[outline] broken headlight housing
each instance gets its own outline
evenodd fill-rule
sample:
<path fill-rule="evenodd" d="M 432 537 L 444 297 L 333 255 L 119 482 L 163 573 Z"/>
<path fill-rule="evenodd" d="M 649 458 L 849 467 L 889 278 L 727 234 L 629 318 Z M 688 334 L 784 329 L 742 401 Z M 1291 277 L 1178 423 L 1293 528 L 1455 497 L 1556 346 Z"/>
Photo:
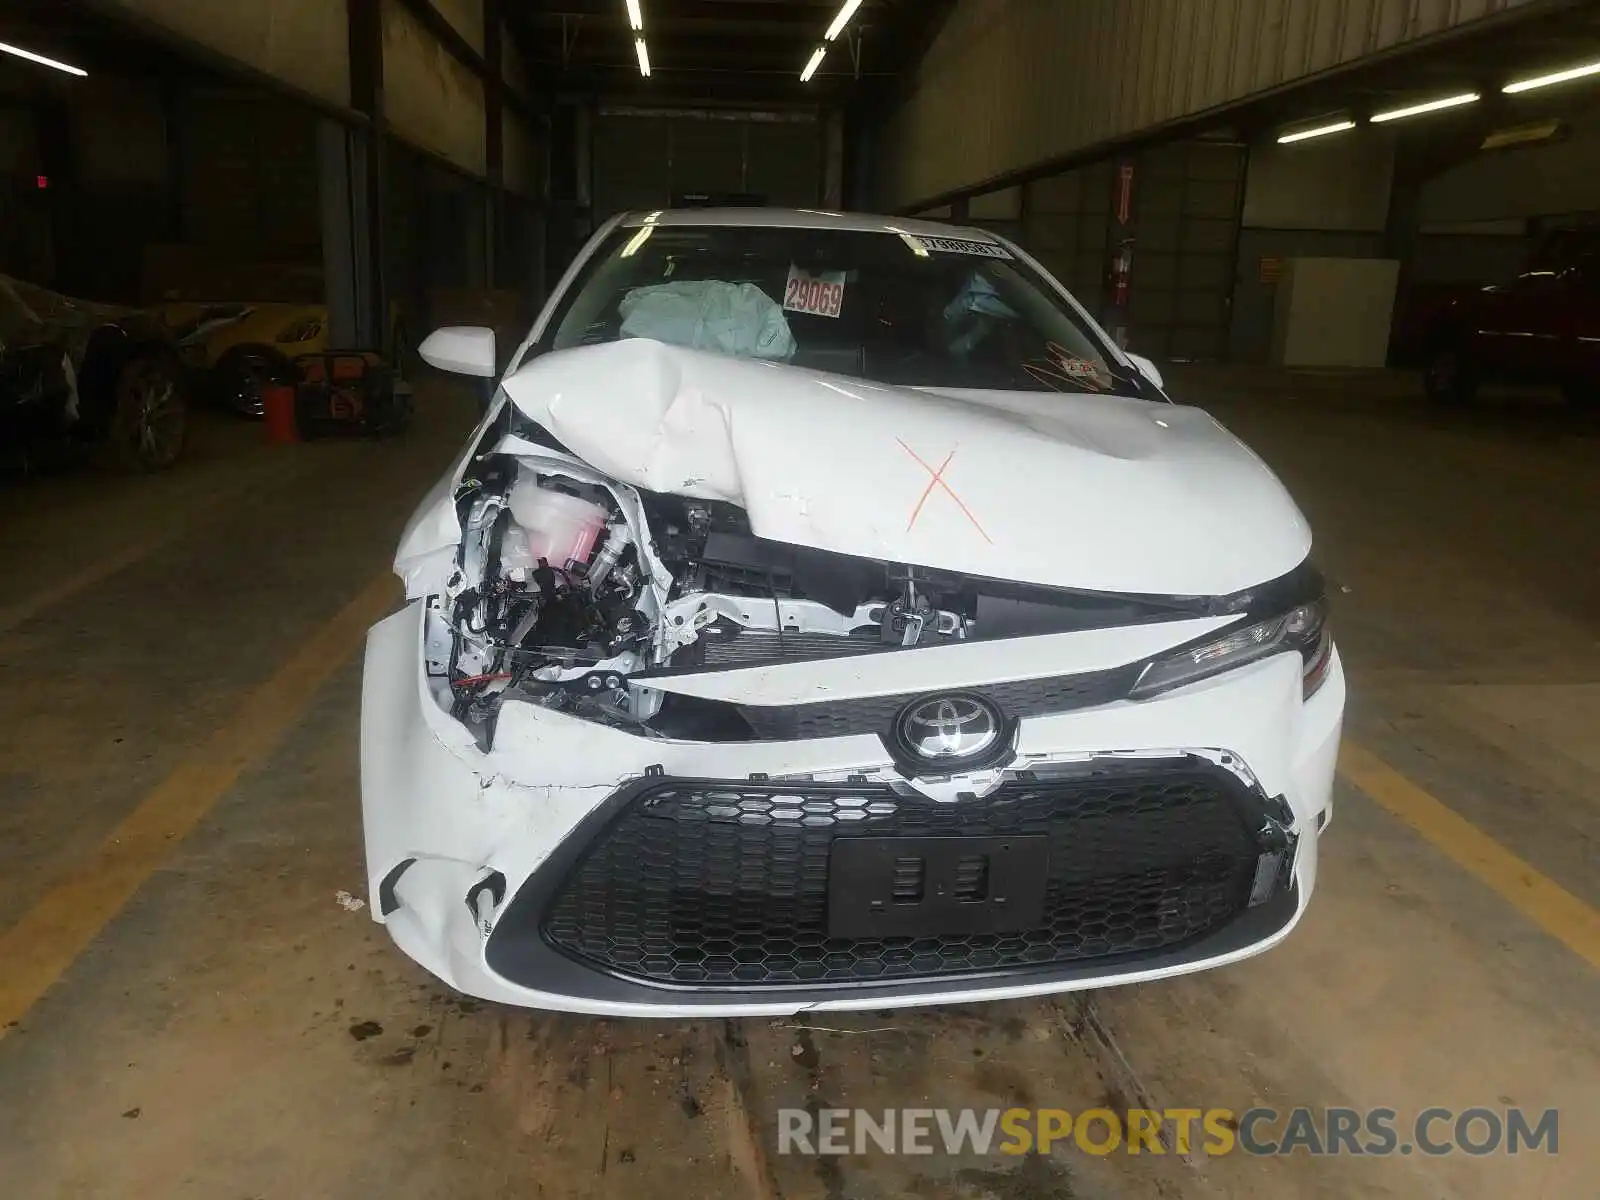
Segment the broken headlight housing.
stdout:
<path fill-rule="evenodd" d="M 1332 639 L 1327 626 L 1326 599 L 1298 605 L 1278 616 L 1237 628 L 1148 663 L 1128 695 L 1132 699 L 1142 699 L 1193 683 L 1288 650 L 1299 650 L 1303 664 L 1303 697 L 1309 699 L 1325 681 L 1332 651 Z"/>

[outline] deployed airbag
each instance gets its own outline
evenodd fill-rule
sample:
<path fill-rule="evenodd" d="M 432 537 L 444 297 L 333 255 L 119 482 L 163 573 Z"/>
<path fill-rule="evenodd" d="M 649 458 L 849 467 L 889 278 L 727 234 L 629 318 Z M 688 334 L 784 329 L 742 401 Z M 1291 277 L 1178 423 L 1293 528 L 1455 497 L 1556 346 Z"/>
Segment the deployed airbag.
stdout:
<path fill-rule="evenodd" d="M 621 332 L 624 337 L 648 338 L 673 345 L 732 355 L 786 361 L 794 352 L 795 342 L 780 306 L 753 283 L 732 284 L 715 279 L 650 285 L 630 290 L 617 307 L 622 317 Z"/>

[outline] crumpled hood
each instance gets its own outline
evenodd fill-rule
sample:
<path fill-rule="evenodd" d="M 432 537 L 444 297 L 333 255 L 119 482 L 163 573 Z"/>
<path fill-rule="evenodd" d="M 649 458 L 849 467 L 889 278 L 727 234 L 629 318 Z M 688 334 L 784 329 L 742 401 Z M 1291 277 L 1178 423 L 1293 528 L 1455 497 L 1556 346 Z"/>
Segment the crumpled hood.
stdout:
<path fill-rule="evenodd" d="M 757 536 L 831 551 L 1053 586 L 1166 594 L 1227 594 L 1281 575 L 1306 558 L 1311 538 L 1303 517 L 1267 467 L 1207 414 L 1194 408 L 1113 396 L 1017 392 L 953 392 L 898 388 L 774 363 L 715 355 L 636 339 L 542 355 L 523 366 L 503 384 L 516 406 L 592 467 L 640 489 L 725 501 L 743 507 Z"/>

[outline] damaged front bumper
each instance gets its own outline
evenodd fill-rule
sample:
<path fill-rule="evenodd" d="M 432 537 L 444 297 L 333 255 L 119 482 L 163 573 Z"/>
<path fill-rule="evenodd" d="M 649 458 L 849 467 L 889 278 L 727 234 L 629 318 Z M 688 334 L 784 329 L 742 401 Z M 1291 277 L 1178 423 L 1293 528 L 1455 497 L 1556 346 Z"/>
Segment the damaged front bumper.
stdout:
<path fill-rule="evenodd" d="M 863 733 L 792 741 L 700 742 L 648 738 L 529 704 L 506 704 L 493 749 L 486 752 L 428 694 L 422 656 L 423 601 L 377 625 L 369 637 L 363 702 L 362 787 L 372 912 L 406 953 L 461 992 L 510 1004 L 591 1014 L 696 1017 L 969 1002 L 1160 978 L 1239 960 L 1273 945 L 1292 929 L 1315 887 L 1318 834 L 1327 821 L 1345 688 L 1336 651 L 1321 689 L 1303 701 L 1301 660 L 1285 653 L 1144 701 L 1121 700 L 1018 720 L 1015 759 L 983 777 L 935 786 L 904 778 L 881 738 Z M 866 812 L 878 833 L 930 843 L 948 835 L 977 839 L 996 854 L 1049 852 L 1055 902 L 1077 895 L 1056 940 L 999 929 L 960 940 L 889 936 L 863 940 L 805 926 L 826 905 L 831 850 Z M 1061 674 L 1107 668 L 1103 634 L 1055 637 L 1051 670 Z M 1200 879 L 1194 861 L 1175 892 L 1170 859 L 1188 844 L 1212 851 L 1216 875 Z M 1096 865 L 1121 852 L 1119 891 L 1095 893 Z M 678 924 L 638 908 L 643 895 L 687 904 Z M 997 642 L 988 678 L 1007 679 L 1017 668 Z M 1140 866 L 1168 871 L 1161 886 L 1140 884 Z M 985 662 L 991 651 L 974 646 L 968 664 Z"/>

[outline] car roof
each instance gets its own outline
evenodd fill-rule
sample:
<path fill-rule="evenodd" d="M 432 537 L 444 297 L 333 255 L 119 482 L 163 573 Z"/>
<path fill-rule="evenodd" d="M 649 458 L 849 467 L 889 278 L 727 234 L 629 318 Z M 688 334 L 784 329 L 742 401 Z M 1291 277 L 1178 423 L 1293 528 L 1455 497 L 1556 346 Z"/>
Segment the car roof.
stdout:
<path fill-rule="evenodd" d="M 932 237 L 958 237 L 989 243 L 999 241 L 994 235 L 982 229 L 903 217 L 809 209 L 705 207 L 623 213 L 621 224 L 626 227 L 637 227 L 648 222 L 657 226 L 716 227 L 757 227 L 811 229 L 834 229 L 865 232 L 902 233 Z"/>

